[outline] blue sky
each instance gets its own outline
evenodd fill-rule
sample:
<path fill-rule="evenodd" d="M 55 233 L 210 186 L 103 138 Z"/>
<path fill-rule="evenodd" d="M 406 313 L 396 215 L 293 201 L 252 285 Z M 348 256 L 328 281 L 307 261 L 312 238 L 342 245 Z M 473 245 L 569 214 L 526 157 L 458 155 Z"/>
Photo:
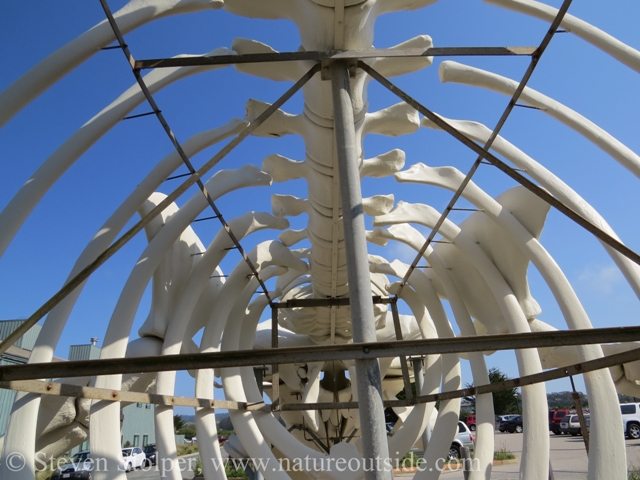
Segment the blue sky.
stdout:
<path fill-rule="evenodd" d="M 151 116 L 120 123 L 97 143 L 57 182 L 30 216 L 0 262 L 0 319 L 26 318 L 60 288 L 79 254 L 100 226 L 149 170 L 173 148 L 155 118 Z M 4 207 L 37 167 L 84 123 L 135 82 L 120 50 L 99 52 L 25 108 L 0 131 L 0 209 Z M 503 130 L 502 135 L 562 178 L 596 208 L 630 247 L 640 251 L 640 230 L 633 213 L 639 202 L 638 179 L 584 138 L 539 111 L 516 108 Z M 640 76 L 572 34 L 557 34 L 528 85 L 579 111 L 638 153 L 640 149 L 638 122 Z M 539 45 L 549 24 L 477 1 L 444 0 L 417 12 L 402 12 L 381 17 L 376 26 L 375 46 L 388 47 L 423 33 L 432 36 L 435 46 Z M 559 213 L 551 211 L 540 239 L 571 280 L 595 327 L 637 324 L 637 299 L 598 242 Z M 0 4 L 0 91 L 12 83 L 39 61 L 105 18 L 98 1 L 27 2 L 6 0 Z M 253 38 L 282 51 L 295 51 L 299 45 L 298 31 L 291 22 L 242 19 L 220 10 L 163 19 L 145 26 L 125 37 L 136 59 L 167 57 L 181 53 L 198 54 L 230 45 L 235 37 Z M 246 76 L 227 68 L 185 79 L 161 91 L 155 98 L 179 140 L 244 115 L 244 103 L 251 98 L 273 103 L 289 85 Z M 86 343 L 93 335 L 101 339 L 127 276 L 146 243 L 143 235 L 139 235 L 91 277 L 72 314 L 56 353 L 65 358 L 70 344 Z M 450 118 L 469 119 L 495 126 L 508 98 L 475 88 L 439 83 L 437 68 L 442 59 L 436 59 L 432 67 L 394 81 L 431 109 Z M 466 172 L 476 156 L 444 133 L 421 129 L 415 134 L 394 139 L 370 135 L 365 141 L 366 158 L 400 147 L 407 152 L 407 167 L 419 161 L 432 165 L 452 165 Z M 616 3 L 615 11 L 608 2 L 576 1 L 570 12 L 640 49 L 640 4 L 628 0 Z M 223 161 L 218 168 L 237 168 L 245 163 L 257 165 L 272 152 L 303 160 L 304 146 L 300 138 L 289 137 L 275 140 L 250 138 Z M 270 210 L 270 195 L 278 192 L 306 197 L 306 186 L 299 181 L 233 193 L 218 201 L 223 214 L 230 219 L 248 210 Z M 442 211 L 452 194 L 432 188 L 397 184 L 391 179 L 365 179 L 363 195 L 394 193 L 396 200 L 427 203 Z M 529 271 L 532 293 L 544 309 L 540 319 L 559 328 L 567 327 L 548 288 L 533 267 Z M 456 60 L 520 80 L 528 64 L 525 58 L 461 58 Z M 493 167 L 482 167 L 473 180 L 494 196 L 515 185 Z M 398 99 L 371 82 L 369 94 L 371 111 L 397 103 Z M 511 376 L 518 375 L 512 352 L 488 356 L 488 366 L 497 366 Z M 219 227 L 209 221 L 194 226 L 205 246 Z M 303 100 L 299 94 L 283 110 L 300 114 Z M 137 314 L 135 332 L 148 313 L 149 294 Z M 181 374 L 179 395 L 192 395 L 189 378 Z M 198 167 L 217 151 L 215 146 L 192 159 Z M 396 246 L 392 252 L 404 261 L 411 261 L 414 255 Z M 568 380 L 550 383 L 549 391 L 570 389 Z M 222 266 L 226 273 L 237 263 L 239 256 L 231 254 Z M 272 234 L 256 234 L 245 243 L 248 248 Z M 306 216 L 291 219 L 292 228 L 303 228 Z M 162 192 L 169 193 L 180 181 L 163 183 Z M 113 12 L 126 3 L 120 0 L 109 2 Z M 466 216 L 460 211 L 450 218 L 460 222 Z M 150 110 L 145 103 L 134 114 Z M 194 190 L 179 199 L 181 205 Z"/>

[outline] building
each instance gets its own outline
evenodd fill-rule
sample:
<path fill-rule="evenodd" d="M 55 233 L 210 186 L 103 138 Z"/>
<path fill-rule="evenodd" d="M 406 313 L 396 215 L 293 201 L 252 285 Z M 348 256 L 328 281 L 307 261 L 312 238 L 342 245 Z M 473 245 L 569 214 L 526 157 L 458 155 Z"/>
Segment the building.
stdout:
<path fill-rule="evenodd" d="M 122 408 L 121 417 L 121 446 L 144 446 L 155 443 L 154 405 L 139 403 L 133 403 Z M 91 338 L 90 344 L 72 345 L 69 350 L 69 360 L 85 360 L 100 359 L 101 348 L 97 346 L 98 338 Z M 73 452 L 89 449 L 89 441 L 87 440 L 80 447 L 76 447 Z"/>
<path fill-rule="evenodd" d="M 135 403 L 122 408 L 121 423 L 122 433 L 121 437 L 122 445 L 139 446 L 155 443 L 154 405 Z M 37 323 L 22 337 L 13 344 L 4 354 L 0 355 L 0 365 L 11 365 L 26 364 L 42 327 Z M 97 346 L 98 338 L 91 338 L 90 344 L 70 345 L 68 356 L 68 360 L 90 360 L 100 358 L 101 348 Z M 16 392 L 11 390 L 0 389 L 0 436 L 5 434 Z M 5 320 L 0 322 L 0 342 L 4 339 L 20 325 L 25 320 Z M 70 453 L 75 453 L 89 448 L 88 440 L 74 448 Z M 54 357 L 53 361 L 64 361 L 66 360 Z"/>
<path fill-rule="evenodd" d="M 23 336 L 19 339 L 4 353 L 0 357 L 0 366 L 26 364 L 42 326 L 37 323 Z M 15 397 L 17 392 L 5 389 L 0 389 L 0 436 L 5 434 Z M 16 329 L 25 320 L 5 320 L 0 322 L 0 341 L 2 341 Z M 53 359 L 59 361 L 62 359 Z"/>

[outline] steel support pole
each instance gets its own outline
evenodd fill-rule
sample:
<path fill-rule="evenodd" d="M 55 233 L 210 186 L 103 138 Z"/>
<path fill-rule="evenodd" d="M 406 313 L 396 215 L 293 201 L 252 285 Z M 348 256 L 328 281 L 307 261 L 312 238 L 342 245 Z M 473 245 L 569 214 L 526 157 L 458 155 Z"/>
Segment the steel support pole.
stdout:
<path fill-rule="evenodd" d="M 358 152 L 355 128 L 348 67 L 346 62 L 335 62 L 331 68 L 331 76 L 334 112 L 334 124 L 345 241 L 353 339 L 354 343 L 371 342 L 376 341 L 370 278 L 358 160 Z M 361 359 L 355 361 L 357 387 L 361 428 L 365 476 L 366 480 L 389 480 L 393 477 L 390 468 L 385 468 L 389 459 L 379 363 L 374 359 Z"/>
<path fill-rule="evenodd" d="M 414 378 L 416 390 L 417 395 L 420 395 L 424 384 L 424 379 L 422 371 L 423 367 L 423 359 L 419 357 L 413 357 L 412 360 L 414 374 Z M 428 421 L 421 436 L 422 441 L 423 445 L 423 449 L 426 453 L 427 446 L 431 436 L 430 425 Z"/>

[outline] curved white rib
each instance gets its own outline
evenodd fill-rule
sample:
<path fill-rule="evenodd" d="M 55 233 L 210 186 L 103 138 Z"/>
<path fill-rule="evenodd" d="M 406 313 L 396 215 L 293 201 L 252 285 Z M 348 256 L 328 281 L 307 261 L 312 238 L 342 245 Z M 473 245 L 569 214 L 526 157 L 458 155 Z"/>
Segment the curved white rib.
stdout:
<path fill-rule="evenodd" d="M 527 174 L 536 180 L 559 200 L 590 222 L 614 238 L 620 241 L 620 239 L 602 216 L 585 200 L 569 186 L 550 171 L 499 135 L 494 141 L 491 148 L 520 168 L 526 170 Z M 624 275 L 638 298 L 640 298 L 640 267 L 626 257 L 609 246 L 601 242 L 605 249 Z M 491 134 L 491 130 L 477 122 L 446 119 L 442 117 L 459 131 L 470 138 L 485 143 Z M 438 128 L 431 122 L 423 118 L 422 125 L 429 128 Z"/>
<path fill-rule="evenodd" d="M 560 26 L 612 56 L 625 65 L 640 73 L 640 52 L 607 33 L 588 23 L 570 14 L 565 14 Z M 483 0 L 484 2 L 538 18 L 551 23 L 557 15 L 558 9 L 538 1 L 520 0 Z"/>
<path fill-rule="evenodd" d="M 153 169 L 101 227 L 78 258 L 67 279 L 69 281 L 106 249 L 134 214 L 155 190 L 182 162 L 178 154 L 173 152 L 158 163 Z M 18 393 L 5 436 L 3 456 L 13 452 L 18 452 L 23 455 L 28 465 L 33 465 L 35 461 L 36 423 L 41 397 L 28 394 Z M 50 362 L 68 318 L 85 285 L 83 282 L 47 315 L 40 334 L 28 361 L 30 363 Z M 230 136 L 238 133 L 246 124 L 239 120 L 233 120 L 225 126 L 195 135 L 186 141 L 183 146 L 185 152 L 190 156 Z"/>
<path fill-rule="evenodd" d="M 636 176 L 640 178 L 640 156 L 606 131 L 577 112 L 557 101 L 529 87 L 525 87 L 518 100 L 537 108 L 576 131 L 607 153 Z M 444 83 L 457 83 L 484 88 L 511 97 L 517 88 L 519 82 L 484 70 L 451 61 L 444 61 L 439 68 L 440 79 Z"/>
<path fill-rule="evenodd" d="M 543 383 L 522 388 L 522 403 L 524 424 L 523 454 L 520 472 L 522 477 L 528 480 L 547 480 L 549 460 L 548 418 L 545 389 Z M 441 226 L 440 233 L 451 241 L 477 269 L 487 283 L 500 307 L 510 332 L 515 333 L 531 331 L 517 299 L 503 277 L 486 255 L 466 234 L 448 220 Z M 406 219 L 394 219 L 392 214 L 382 217 L 376 217 L 374 225 L 394 224 L 401 223 L 401 225 L 394 225 L 387 230 L 376 229 L 373 235 L 402 241 L 419 250 L 426 240 L 417 230 L 405 223 Z M 542 369 L 537 350 L 525 349 L 516 351 L 520 375 L 539 373 Z M 411 221 L 433 228 L 434 218 L 412 216 Z M 425 471 L 420 474 L 426 475 Z M 390 218 L 387 222 L 386 217 Z"/>
<path fill-rule="evenodd" d="M 142 295 L 152 275 L 163 258 L 164 254 L 191 222 L 208 204 L 203 195 L 198 191 L 175 215 L 171 217 L 142 254 L 126 283 L 110 320 L 101 352 L 101 358 L 120 358 L 125 355 L 130 329 Z M 123 478 L 124 472 L 118 472 L 116 455 L 120 448 L 119 417 L 119 401 L 107 406 L 98 401 L 93 403 L 91 410 L 91 451 L 99 458 L 103 457 L 107 459 L 107 471 L 94 473 L 96 480 Z M 205 185 L 211 198 L 215 199 L 234 189 L 252 186 L 266 185 L 270 184 L 270 177 L 253 166 L 248 166 L 235 171 L 221 171 L 214 175 Z M 122 375 L 99 376 L 96 380 L 96 387 L 103 388 L 119 389 Z"/>
<path fill-rule="evenodd" d="M 0 94 L 0 128 L 23 108 L 57 81 L 100 50 L 116 40 L 110 25 L 106 19 L 50 55 L 27 72 Z M 148 22 L 167 16 L 194 12 L 210 8 L 222 8 L 223 0 L 132 0 L 113 15 L 123 35 Z"/>
<path fill-rule="evenodd" d="M 108 106 L 87 122 L 70 137 L 48 158 L 40 166 L 0 213 L 0 224 L 4 225 L 0 232 L 0 258 L 28 216 L 50 188 L 76 160 L 132 110 L 146 100 L 139 86 L 135 84 L 127 90 Z M 151 93 L 155 93 L 174 82 L 188 76 L 210 70 L 209 67 L 183 67 L 151 71 L 144 79 Z M 215 55 L 231 53 L 226 49 L 218 49 L 209 53 Z"/>

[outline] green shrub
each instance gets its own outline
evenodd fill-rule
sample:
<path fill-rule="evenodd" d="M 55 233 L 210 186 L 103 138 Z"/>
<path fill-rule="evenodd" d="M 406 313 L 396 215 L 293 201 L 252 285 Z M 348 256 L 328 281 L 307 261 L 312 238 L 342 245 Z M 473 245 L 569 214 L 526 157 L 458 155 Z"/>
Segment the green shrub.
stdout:
<path fill-rule="evenodd" d="M 628 480 L 640 480 L 640 469 L 633 467 L 630 466 L 628 470 Z"/>
<path fill-rule="evenodd" d="M 494 452 L 494 460 L 498 461 L 514 459 L 516 458 L 514 454 L 504 448 L 500 448 L 500 449 Z"/>
<path fill-rule="evenodd" d="M 196 462 L 196 464 L 193 471 L 195 477 L 199 477 L 203 476 L 202 462 L 200 458 L 198 458 Z"/>
<path fill-rule="evenodd" d="M 227 478 L 248 478 L 244 470 L 239 466 L 238 467 L 238 468 L 235 467 L 232 461 L 227 461 L 226 465 L 225 466 L 225 471 Z"/>
<path fill-rule="evenodd" d="M 196 445 L 179 445 L 178 444 L 177 449 L 178 456 L 186 455 L 199 452 L 198 451 L 198 446 Z"/>

